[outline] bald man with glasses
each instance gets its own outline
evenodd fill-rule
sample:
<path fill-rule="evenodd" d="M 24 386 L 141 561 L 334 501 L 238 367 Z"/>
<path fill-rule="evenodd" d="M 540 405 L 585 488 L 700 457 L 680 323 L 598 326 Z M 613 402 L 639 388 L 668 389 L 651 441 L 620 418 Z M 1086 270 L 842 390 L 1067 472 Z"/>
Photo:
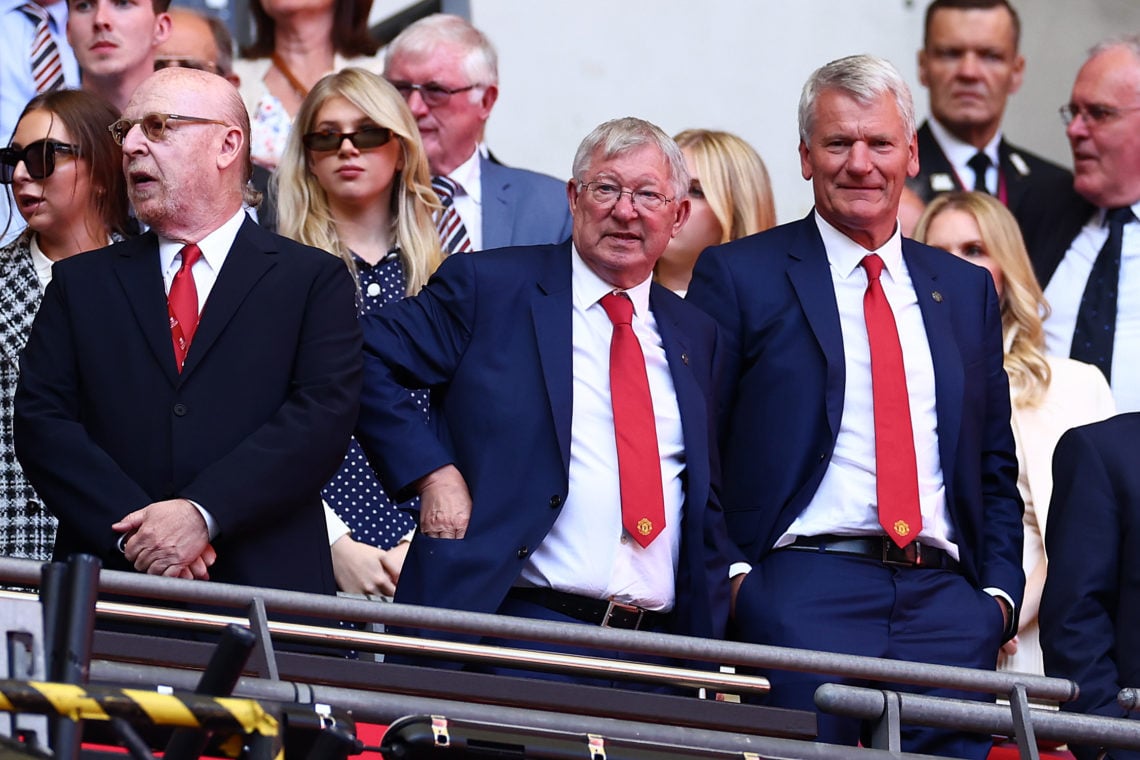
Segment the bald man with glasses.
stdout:
<path fill-rule="evenodd" d="M 55 558 L 81 552 L 100 557 L 106 568 L 313 592 L 336 592 L 319 491 L 341 462 L 356 416 L 361 370 L 361 344 L 352 279 L 336 257 L 266 232 L 242 210 L 250 164 L 248 116 L 237 90 L 217 75 L 186 68 L 167 68 L 145 80 L 109 131 L 122 146 L 130 201 L 148 233 L 57 266 L 23 356 L 15 406 L 16 452 L 31 482 L 60 521 Z"/>
<path fill-rule="evenodd" d="M 435 14 L 415 22 L 395 38 L 386 51 L 385 76 L 406 99 L 418 125 L 433 176 L 433 185 L 450 213 L 440 218 L 441 238 L 446 253 L 511 246 L 561 243 L 571 236 L 571 217 L 562 182 L 546 175 L 502 165 L 482 145 L 485 127 L 498 96 L 497 55 L 489 40 L 466 20 L 454 15 Z M 462 231 L 456 232 L 455 214 L 462 223 Z"/>

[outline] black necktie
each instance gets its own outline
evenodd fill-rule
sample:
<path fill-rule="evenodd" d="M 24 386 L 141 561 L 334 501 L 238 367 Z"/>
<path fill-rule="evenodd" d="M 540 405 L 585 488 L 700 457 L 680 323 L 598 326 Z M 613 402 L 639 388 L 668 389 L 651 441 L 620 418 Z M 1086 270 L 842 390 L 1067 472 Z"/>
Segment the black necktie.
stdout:
<path fill-rule="evenodd" d="M 1076 320 L 1071 349 L 1071 358 L 1098 366 L 1110 382 L 1117 307 L 1117 302 L 1121 257 L 1121 248 L 1124 226 L 1135 218 L 1130 207 L 1110 209 L 1107 214 L 1109 234 L 1093 265 L 1082 296 Z"/>
<path fill-rule="evenodd" d="M 989 193 L 986 182 L 986 174 L 991 164 L 990 158 L 983 152 L 980 151 L 969 159 L 967 166 L 973 170 L 975 178 L 973 189 L 975 191 Z"/>

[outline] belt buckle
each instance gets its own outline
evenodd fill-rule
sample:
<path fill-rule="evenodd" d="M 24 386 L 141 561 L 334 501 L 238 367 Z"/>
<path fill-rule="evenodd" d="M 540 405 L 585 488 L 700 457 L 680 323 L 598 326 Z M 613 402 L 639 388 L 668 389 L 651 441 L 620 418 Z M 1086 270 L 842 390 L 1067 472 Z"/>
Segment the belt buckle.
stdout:
<path fill-rule="evenodd" d="M 639 630 L 644 614 L 644 610 L 633 605 L 619 603 L 611 599 L 608 602 L 607 608 L 600 624 L 601 627 L 610 627 L 611 618 L 615 610 L 621 610 L 630 613 L 636 613 L 636 619 L 632 628 L 634 630 Z"/>
<path fill-rule="evenodd" d="M 921 545 L 916 541 L 904 547 L 899 547 L 888 537 L 882 537 L 882 561 L 884 565 L 907 567 L 917 567 L 923 564 L 922 560 Z"/>

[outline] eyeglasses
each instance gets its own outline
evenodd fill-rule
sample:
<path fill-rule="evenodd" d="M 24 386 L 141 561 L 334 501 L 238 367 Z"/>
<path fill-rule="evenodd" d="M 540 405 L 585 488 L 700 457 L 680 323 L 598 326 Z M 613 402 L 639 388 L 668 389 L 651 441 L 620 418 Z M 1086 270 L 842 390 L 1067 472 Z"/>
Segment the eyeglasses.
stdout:
<path fill-rule="evenodd" d="M 378 148 L 388 143 L 392 137 L 392 130 L 386 127 L 363 127 L 355 132 L 341 132 L 326 130 L 308 133 L 302 136 L 302 141 L 306 148 L 315 151 L 337 151 L 346 139 L 358 150 L 366 150 Z"/>
<path fill-rule="evenodd" d="M 1091 104 L 1087 106 L 1081 106 L 1074 103 L 1070 103 L 1059 108 L 1060 117 L 1067 128 L 1078 116 L 1083 117 L 1089 126 L 1098 126 L 1119 117 L 1125 113 L 1136 111 L 1140 111 L 1140 107 L 1120 108 L 1096 104 Z"/>
<path fill-rule="evenodd" d="M 55 169 L 57 152 L 79 156 L 79 146 L 67 144 L 47 139 L 33 142 L 21 149 L 7 147 L 0 150 L 0 184 L 12 184 L 16 166 L 22 161 L 32 179 L 41 180 L 51 176 Z"/>
<path fill-rule="evenodd" d="M 205 118 L 173 114 L 151 113 L 137 119 L 121 119 L 109 125 L 108 129 L 117 144 L 122 145 L 128 133 L 135 125 L 139 125 L 145 137 L 152 142 L 162 141 L 169 120 L 174 120 L 200 124 L 215 124 L 225 126 L 231 126 L 224 122 Z"/>
<path fill-rule="evenodd" d="M 648 212 L 656 212 L 674 199 L 668 197 L 661 193 L 648 190 L 624 190 L 619 186 L 608 182 L 600 181 L 585 183 L 578 181 L 579 190 L 586 190 L 591 198 L 597 205 L 605 207 L 617 205 L 622 195 L 628 194 L 633 204 L 640 210 Z"/>
<path fill-rule="evenodd" d="M 430 83 L 421 85 L 403 81 L 391 81 L 393 86 L 405 100 L 409 99 L 413 91 L 418 91 L 424 103 L 429 107 L 438 107 L 446 104 L 453 95 L 469 91 L 484 85 L 479 84 L 472 84 L 464 87 L 454 88 L 447 88 L 434 83 Z"/>
<path fill-rule="evenodd" d="M 222 74 L 220 68 L 216 63 L 191 57 L 181 56 L 167 56 L 154 59 L 154 70 L 157 71 L 162 69 L 174 67 L 205 71 L 217 74 Z"/>

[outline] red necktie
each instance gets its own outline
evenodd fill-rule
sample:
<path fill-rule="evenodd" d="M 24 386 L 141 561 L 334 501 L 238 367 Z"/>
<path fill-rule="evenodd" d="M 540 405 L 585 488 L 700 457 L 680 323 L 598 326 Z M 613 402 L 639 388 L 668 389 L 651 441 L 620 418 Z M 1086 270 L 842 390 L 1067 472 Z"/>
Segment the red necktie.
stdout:
<path fill-rule="evenodd" d="M 183 247 L 181 251 L 182 263 L 172 282 L 168 298 L 168 307 L 174 352 L 178 369 L 180 373 L 197 326 L 199 316 L 198 307 L 198 298 L 194 279 L 191 270 L 194 264 L 201 257 L 201 251 L 197 245 L 192 243 Z"/>
<path fill-rule="evenodd" d="M 623 528 L 643 547 L 647 547 L 665 527 L 664 505 L 660 458 L 654 413 L 643 352 L 632 327 L 633 304 L 625 294 L 610 293 L 599 300 L 613 324 L 610 355 L 610 382 L 618 460 Z"/>
<path fill-rule="evenodd" d="M 861 262 L 868 275 L 868 285 L 864 298 L 864 312 L 870 346 L 875 436 L 878 511 L 880 524 L 895 543 L 904 548 L 916 538 L 922 527 L 915 451 L 903 355 L 894 317 L 880 281 L 884 265 L 878 254 L 869 254 Z"/>

